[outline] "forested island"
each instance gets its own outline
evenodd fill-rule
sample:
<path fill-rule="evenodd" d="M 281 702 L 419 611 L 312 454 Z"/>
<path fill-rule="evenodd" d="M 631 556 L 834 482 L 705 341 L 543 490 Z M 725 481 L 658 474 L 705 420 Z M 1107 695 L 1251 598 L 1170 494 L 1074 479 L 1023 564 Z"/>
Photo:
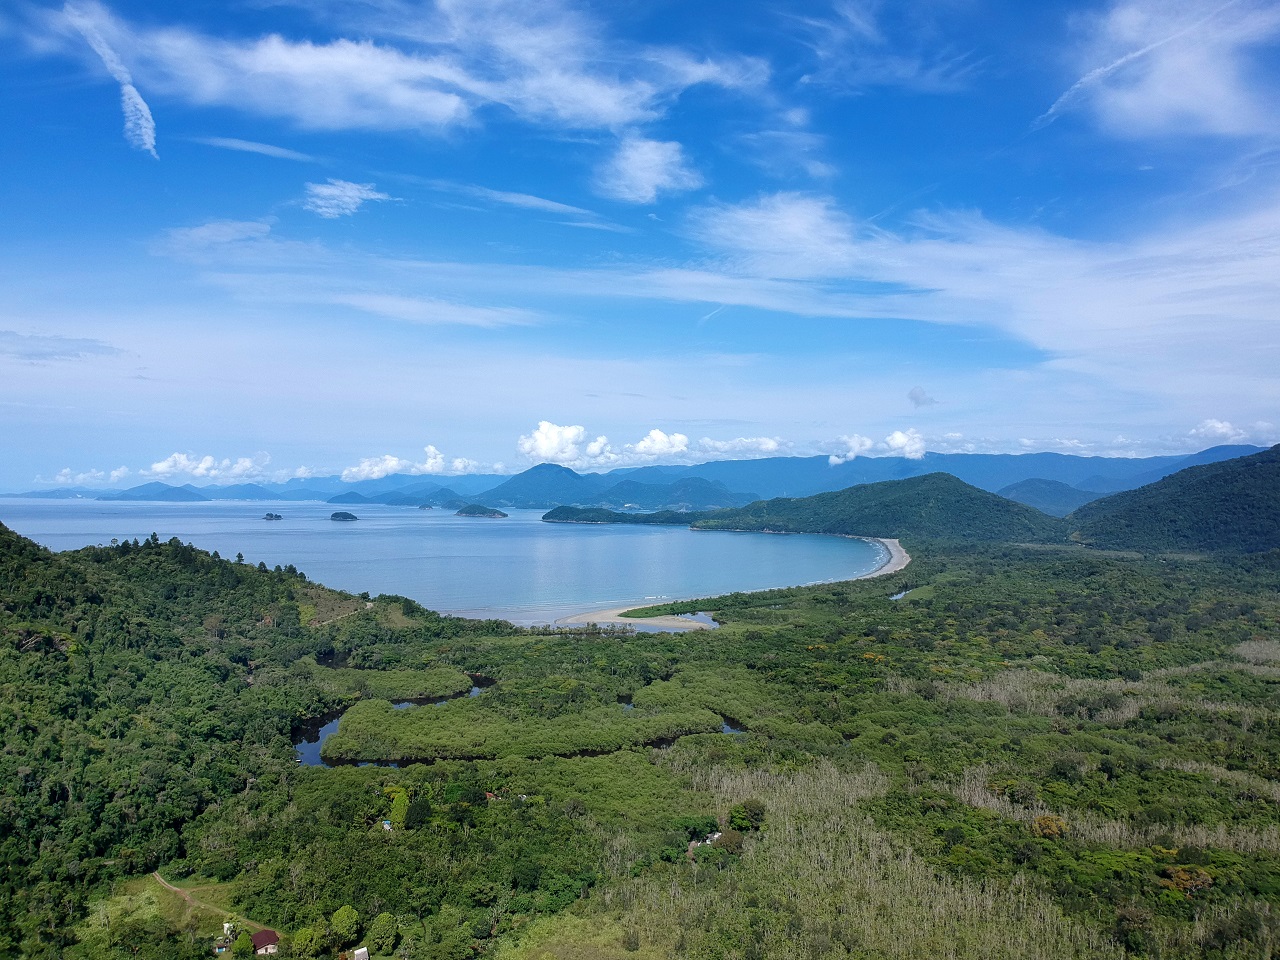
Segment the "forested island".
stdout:
<path fill-rule="evenodd" d="M 361 944 L 380 958 L 918 958 L 1272 957 L 1280 938 L 1280 544 L 1263 539 L 1246 551 L 1222 540 L 1237 525 L 1265 531 L 1268 518 L 1207 515 L 1272 488 L 1266 463 L 1146 489 L 1168 515 L 1200 517 L 1197 540 L 1120 501 L 1147 547 L 1105 550 L 1072 541 L 1072 528 L 996 512 L 945 481 L 931 481 L 933 500 L 913 505 L 892 485 L 834 503 L 824 532 L 843 532 L 857 508 L 940 529 L 863 529 L 863 535 L 902 536 L 913 563 L 883 578 L 715 598 L 646 609 L 645 614 L 709 611 L 721 625 L 712 644 L 704 636 L 537 628 L 440 616 L 401 596 L 355 597 L 313 583 L 295 569 L 238 563 L 159 537 L 54 554 L 0 527 L 0 725 L 0 955 L 31 958 L 207 957 L 224 920 L 279 931 L 284 955 L 326 957 Z M 331 767 L 300 767 L 293 751 L 300 729 L 347 710 L 323 751 Z M 767 530 L 788 517 L 780 506 L 755 515 Z M 456 696 L 483 679 L 484 696 Z"/>
<path fill-rule="evenodd" d="M 508 514 L 500 510 L 480 504 L 468 504 L 457 510 L 455 516 L 465 517 L 486 518 L 497 519 L 508 518 Z"/>

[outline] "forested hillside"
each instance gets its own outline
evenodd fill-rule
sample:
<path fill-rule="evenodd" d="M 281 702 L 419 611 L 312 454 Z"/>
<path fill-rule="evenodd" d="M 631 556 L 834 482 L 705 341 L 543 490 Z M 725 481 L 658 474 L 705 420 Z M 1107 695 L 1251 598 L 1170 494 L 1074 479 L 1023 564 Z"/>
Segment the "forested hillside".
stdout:
<path fill-rule="evenodd" d="M 1080 507 L 1069 518 L 1076 540 L 1098 547 L 1152 551 L 1208 551 L 1253 552 L 1280 548 L 1280 445 L 1254 455 L 1190 468 L 1136 490 L 1116 494 Z"/>
<path fill-rule="evenodd" d="M 719 511 L 692 524 L 697 529 L 749 530 L 838 534 L 897 538 L 915 536 L 944 541 L 979 542 L 1058 542 L 1065 536 L 1061 524 L 1039 511 L 978 489 L 948 474 L 936 473 L 921 477 L 865 485 L 799 499 L 777 499 L 757 502 L 740 509 Z"/>

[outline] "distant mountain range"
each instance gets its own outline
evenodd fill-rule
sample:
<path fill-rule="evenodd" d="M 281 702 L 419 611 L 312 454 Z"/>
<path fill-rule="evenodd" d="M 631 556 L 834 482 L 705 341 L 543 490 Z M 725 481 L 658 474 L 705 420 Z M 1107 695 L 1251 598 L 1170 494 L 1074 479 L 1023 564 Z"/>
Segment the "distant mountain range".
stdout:
<path fill-rule="evenodd" d="M 1060 519 L 1038 509 L 980 489 L 944 473 L 861 485 L 802 498 L 778 498 L 754 502 L 743 508 L 687 513 L 628 514 L 597 508 L 558 507 L 543 517 L 549 522 L 685 524 L 696 529 L 838 534 L 967 542 L 1068 543 L 1154 553 L 1175 551 L 1248 553 L 1280 549 L 1280 445 L 1249 456 L 1190 467 L 1138 489 L 1101 497 L 1089 495 L 1091 501 Z M 1025 494 L 1063 498 L 1065 485 L 1048 480 L 1015 484 Z"/>
<path fill-rule="evenodd" d="M 1076 507 L 1080 492 L 1091 498 L 1144 486 L 1187 467 L 1214 463 L 1258 452 L 1264 448 L 1249 446 L 1217 446 L 1192 455 L 1139 458 L 1088 457 L 1051 453 L 1010 455 L 928 453 L 918 461 L 897 457 L 862 457 L 833 466 L 826 457 L 788 457 L 714 462 L 691 466 L 655 466 L 582 474 L 554 464 L 541 464 L 514 476 L 479 474 L 436 479 L 400 474 L 349 483 L 336 476 L 231 485 L 175 486 L 156 481 L 122 491 L 74 487 L 2 495 L 48 499 L 103 499 L 127 501 L 276 500 L 317 500 L 337 504 L 378 504 L 455 507 L 470 502 L 496 507 L 550 508 L 559 505 L 595 506 L 626 510 L 703 510 L 744 505 L 759 498 L 800 497 L 878 482 L 945 472 L 971 485 L 1059 515 Z"/>

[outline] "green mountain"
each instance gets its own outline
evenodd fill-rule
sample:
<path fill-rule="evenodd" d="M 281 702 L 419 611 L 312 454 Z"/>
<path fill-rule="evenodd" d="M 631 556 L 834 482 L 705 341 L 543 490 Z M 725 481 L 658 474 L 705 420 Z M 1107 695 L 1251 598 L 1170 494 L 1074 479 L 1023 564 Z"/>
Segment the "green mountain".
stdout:
<path fill-rule="evenodd" d="M 1040 478 L 1032 478 L 1012 484 L 997 491 L 1000 496 L 1030 506 L 1054 517 L 1063 517 L 1087 503 L 1105 496 L 1105 493 L 1083 490 L 1062 482 Z"/>
<path fill-rule="evenodd" d="M 1073 539 L 1097 547 L 1151 551 L 1206 551 L 1255 552 L 1280 548 L 1280 444 L 1260 453 L 1228 461 L 1192 467 L 1144 487 L 1106 497 L 1082 507 L 1067 518 L 1074 528 Z"/>
<path fill-rule="evenodd" d="M 1064 529 L 1060 522 L 1032 508 L 975 488 L 948 474 L 936 473 L 919 477 L 859 486 L 804 498 L 759 501 L 742 509 L 719 511 L 693 524 L 694 529 L 711 529 L 817 533 L 887 537 L 918 537 L 944 541 L 1027 542 L 1051 542 L 1064 539 Z"/>

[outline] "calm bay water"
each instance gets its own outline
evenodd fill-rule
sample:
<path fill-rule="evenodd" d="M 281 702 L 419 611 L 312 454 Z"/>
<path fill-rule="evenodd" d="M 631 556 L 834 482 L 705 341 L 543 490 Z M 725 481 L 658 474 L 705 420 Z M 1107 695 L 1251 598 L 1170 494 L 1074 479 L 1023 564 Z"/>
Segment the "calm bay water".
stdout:
<path fill-rule="evenodd" d="M 312 502 L 119 503 L 88 501 L 0 500 L 0 523 L 48 547 L 59 551 L 122 539 L 144 539 L 154 532 L 163 540 L 174 537 L 230 558 L 241 552 L 250 563 L 292 564 L 314 581 L 347 591 L 406 595 L 432 609 L 463 616 L 498 617 L 523 624 L 545 623 L 568 615 L 615 605 L 698 597 L 853 578 L 878 568 L 886 557 L 877 543 L 835 537 L 691 531 L 686 528 L 543 523 L 541 510 L 512 510 L 508 519 L 459 518 L 450 511 L 367 505 L 344 507 Z M 361 518 L 358 522 L 335 522 L 328 519 L 335 510 L 349 510 Z M 261 520 L 265 512 L 281 513 L 282 521 Z"/>

